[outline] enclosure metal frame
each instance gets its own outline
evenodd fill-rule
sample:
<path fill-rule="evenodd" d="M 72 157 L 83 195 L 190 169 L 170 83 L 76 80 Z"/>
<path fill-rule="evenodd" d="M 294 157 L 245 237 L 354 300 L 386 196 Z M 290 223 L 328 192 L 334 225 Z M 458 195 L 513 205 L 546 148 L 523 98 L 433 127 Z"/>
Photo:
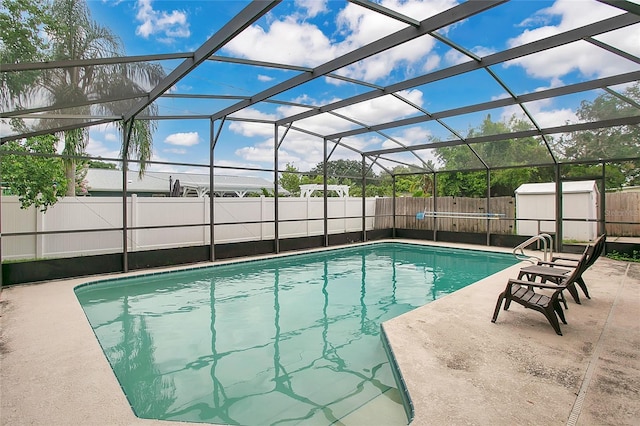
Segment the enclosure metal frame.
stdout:
<path fill-rule="evenodd" d="M 237 121 L 268 123 L 274 126 L 274 190 L 275 254 L 280 252 L 278 199 L 279 195 L 279 149 L 291 129 L 317 137 L 323 141 L 324 176 L 324 245 L 329 246 L 327 196 L 327 162 L 338 145 L 359 154 L 362 159 L 362 240 L 367 241 L 365 201 L 367 170 L 376 165 L 391 175 L 393 186 L 393 236 L 396 237 L 396 175 L 380 162 L 387 161 L 404 164 L 386 156 L 407 151 L 417 156 L 423 170 L 415 173 L 432 174 L 435 194 L 438 171 L 431 169 L 415 152 L 419 150 L 464 145 L 474 153 L 486 172 L 487 190 L 486 213 L 490 212 L 490 172 L 499 168 L 489 166 L 474 150 L 473 144 L 536 136 L 541 137 L 548 150 L 551 163 L 539 164 L 554 167 L 556 176 L 556 250 L 562 250 L 562 191 L 560 167 L 564 164 L 588 164 L 594 161 L 563 162 L 554 156 L 546 136 L 559 133 L 627 125 L 640 126 L 640 115 L 599 121 L 542 128 L 526 108 L 526 103 L 597 89 L 602 89 L 640 109 L 639 105 L 609 87 L 640 80 L 640 71 L 629 72 L 518 96 L 491 68 L 506 61 L 583 40 L 614 54 L 640 64 L 640 58 L 595 39 L 598 34 L 640 23 L 640 5 L 628 1 L 597 0 L 626 12 L 620 15 L 536 41 L 480 57 L 444 36 L 438 30 L 502 4 L 508 0 L 467 1 L 420 22 L 367 0 L 350 0 L 351 2 L 406 24 L 405 28 L 313 68 L 219 56 L 215 55 L 223 46 L 279 4 L 282 0 L 254 0 L 193 52 L 106 58 L 91 60 L 55 61 L 38 63 L 1 64 L 0 72 L 12 72 L 177 59 L 183 59 L 182 63 L 148 93 L 86 102 L 76 106 L 143 97 L 130 110 L 117 117 L 80 116 L 85 122 L 17 134 L 0 138 L 0 143 L 27 137 L 114 122 L 122 123 L 122 144 L 126 153 L 134 120 L 169 120 L 202 119 L 210 122 L 209 159 L 208 166 L 210 185 L 213 189 L 215 149 L 226 123 Z M 424 35 L 429 35 L 465 56 L 469 61 L 383 87 L 336 74 L 337 70 Z M 205 61 L 225 62 L 298 71 L 298 75 L 250 96 L 235 96 L 168 93 L 169 89 Z M 477 70 L 485 71 L 510 97 L 438 112 L 430 112 L 401 96 L 401 91 Z M 516 104 L 532 122 L 533 129 L 499 135 L 465 138 L 445 123 L 442 119 Z M 274 100 L 274 96 L 313 80 L 322 77 L 344 80 L 372 90 L 329 104 L 318 106 Z M 420 115 L 385 123 L 366 124 L 340 114 L 335 110 L 390 94 L 420 111 Z M 209 114 L 147 116 L 143 111 L 159 97 L 225 99 L 237 100 L 235 104 Z M 408 146 L 386 134 L 384 130 L 433 121 L 454 135 L 455 139 L 427 144 Z M 234 117 L 230 115 L 261 102 L 304 107 L 307 111 L 271 121 Z M 298 121 L 325 113 L 332 114 L 357 125 L 353 130 L 330 134 L 317 134 L 294 125 Z M 361 151 L 343 142 L 344 138 L 373 132 L 395 143 L 397 148 Z M 124 158 L 122 162 L 123 272 L 128 271 L 128 259 L 127 186 L 126 171 L 131 160 Z M 53 105 L 47 107 L 2 111 L 0 118 L 46 117 L 58 108 Z M 210 196 L 210 261 L 215 260 L 215 226 L 214 199 Z M 640 161 L 640 153 L 635 157 L 623 159 L 609 158 L 598 159 L 602 164 L 601 183 L 605 179 L 604 163 L 618 161 Z M 604 190 L 601 191 L 601 232 L 605 232 Z M 437 242 L 437 218 L 433 217 L 433 240 Z M 487 218 L 487 245 L 490 241 L 490 224 Z M 535 167 L 531 164 L 521 167 Z"/>

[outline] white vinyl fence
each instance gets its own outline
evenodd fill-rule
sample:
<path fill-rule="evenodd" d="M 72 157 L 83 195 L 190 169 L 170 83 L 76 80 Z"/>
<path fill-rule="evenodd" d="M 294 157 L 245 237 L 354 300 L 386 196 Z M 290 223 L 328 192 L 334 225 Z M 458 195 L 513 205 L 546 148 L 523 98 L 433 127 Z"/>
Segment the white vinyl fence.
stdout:
<path fill-rule="evenodd" d="M 67 257 L 122 252 L 122 230 L 108 230 L 122 227 L 122 199 L 118 197 L 65 197 L 43 214 L 32 208 L 22 211 L 17 197 L 2 196 L 2 260 Z M 209 198 L 157 198 L 128 196 L 127 223 L 129 227 L 196 225 L 165 228 L 128 230 L 128 251 L 204 245 L 210 244 L 209 227 L 200 225 L 209 221 Z M 214 238 L 216 244 L 225 243 L 274 239 L 274 198 L 257 197 L 253 198 L 214 198 L 214 215 L 215 219 Z M 279 238 L 283 239 L 324 234 L 324 207 L 323 198 L 313 197 L 309 198 L 279 198 L 278 210 L 279 218 Z M 328 198 L 328 234 L 362 231 L 362 198 L 341 198 Z M 366 208 L 366 230 L 374 229 L 375 198 L 367 198 L 365 202 Z M 72 233 L 16 236 L 5 235 L 20 232 L 56 232 L 61 231 L 81 231 Z"/>

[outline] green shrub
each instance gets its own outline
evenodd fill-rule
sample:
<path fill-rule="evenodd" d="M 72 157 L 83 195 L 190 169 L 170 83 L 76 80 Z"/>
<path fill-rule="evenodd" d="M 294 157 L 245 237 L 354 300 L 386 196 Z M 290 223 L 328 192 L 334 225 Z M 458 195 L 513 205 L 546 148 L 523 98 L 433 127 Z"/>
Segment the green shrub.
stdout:
<path fill-rule="evenodd" d="M 640 263 L 640 251 L 638 250 L 633 250 L 631 254 L 625 253 L 620 253 L 614 250 L 606 255 L 609 258 L 616 260 L 632 262 L 636 262 Z"/>

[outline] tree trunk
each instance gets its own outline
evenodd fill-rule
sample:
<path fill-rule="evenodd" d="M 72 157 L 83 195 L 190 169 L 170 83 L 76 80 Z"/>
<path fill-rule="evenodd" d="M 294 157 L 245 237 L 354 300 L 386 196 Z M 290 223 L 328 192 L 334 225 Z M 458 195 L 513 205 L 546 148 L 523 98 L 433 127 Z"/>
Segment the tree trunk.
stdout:
<path fill-rule="evenodd" d="M 65 173 L 67 184 L 67 190 L 65 195 L 75 197 L 75 183 L 76 167 L 75 160 L 71 159 L 72 160 L 65 161 Z"/>

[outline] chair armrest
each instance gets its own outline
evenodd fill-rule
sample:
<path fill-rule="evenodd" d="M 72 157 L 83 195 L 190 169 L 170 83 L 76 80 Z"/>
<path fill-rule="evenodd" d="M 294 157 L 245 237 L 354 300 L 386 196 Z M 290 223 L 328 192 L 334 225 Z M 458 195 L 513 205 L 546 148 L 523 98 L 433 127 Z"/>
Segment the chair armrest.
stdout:
<path fill-rule="evenodd" d="M 550 261 L 543 261 L 541 260 L 537 262 L 537 265 L 541 266 L 545 266 L 544 265 L 552 267 L 557 266 L 563 268 L 575 268 L 575 265 L 570 265 L 561 263 L 553 262 L 555 261 L 548 262 Z"/>
<path fill-rule="evenodd" d="M 528 286 L 540 288 L 553 289 L 563 289 L 566 287 L 562 285 L 561 285 L 542 283 L 533 281 L 513 279 L 509 279 L 508 285 L 517 284 L 518 284 L 522 286 Z"/>
<path fill-rule="evenodd" d="M 580 261 L 580 259 L 566 257 L 558 256 L 553 256 L 551 260 L 551 262 L 554 262 L 558 260 L 574 262 L 576 263 Z"/>

